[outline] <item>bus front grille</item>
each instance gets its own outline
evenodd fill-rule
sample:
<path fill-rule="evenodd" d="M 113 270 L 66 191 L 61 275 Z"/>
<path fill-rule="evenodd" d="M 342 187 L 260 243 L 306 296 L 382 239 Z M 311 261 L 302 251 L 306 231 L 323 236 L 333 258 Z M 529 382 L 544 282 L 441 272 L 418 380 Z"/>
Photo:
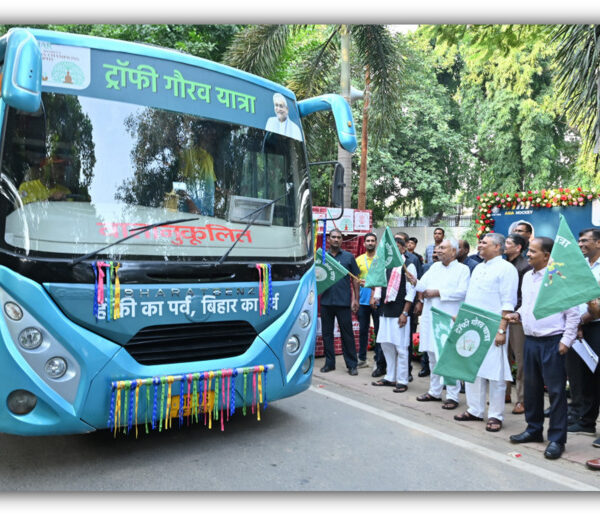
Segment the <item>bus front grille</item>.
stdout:
<path fill-rule="evenodd" d="M 150 326 L 142 329 L 123 346 L 138 363 L 145 365 L 152 365 L 211 360 L 239 356 L 248 350 L 257 336 L 257 332 L 252 325 L 244 321 L 229 321 L 225 322 L 201 323 Z"/>

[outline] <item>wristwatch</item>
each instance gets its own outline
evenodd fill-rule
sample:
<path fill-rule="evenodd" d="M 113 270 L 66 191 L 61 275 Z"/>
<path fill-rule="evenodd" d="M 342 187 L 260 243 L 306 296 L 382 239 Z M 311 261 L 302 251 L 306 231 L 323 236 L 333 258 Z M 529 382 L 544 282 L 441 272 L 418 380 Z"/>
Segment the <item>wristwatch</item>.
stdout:
<path fill-rule="evenodd" d="M 505 330 L 501 329 L 498 329 L 498 333 L 502 335 L 506 334 L 505 333 Z"/>
<path fill-rule="evenodd" d="M 403 311 L 402 314 L 403 315 L 408 317 L 409 313 L 405 311 Z"/>

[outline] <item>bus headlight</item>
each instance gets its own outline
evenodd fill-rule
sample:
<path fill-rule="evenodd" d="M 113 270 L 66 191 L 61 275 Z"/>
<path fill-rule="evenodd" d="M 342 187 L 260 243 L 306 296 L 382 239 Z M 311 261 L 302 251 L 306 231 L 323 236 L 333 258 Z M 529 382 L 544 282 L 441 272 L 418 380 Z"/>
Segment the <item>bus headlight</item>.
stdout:
<path fill-rule="evenodd" d="M 67 369 L 67 363 L 65 359 L 57 356 L 50 359 L 46 362 L 45 367 L 45 372 L 48 377 L 52 379 L 57 379 L 61 377 L 66 373 Z"/>
<path fill-rule="evenodd" d="M 286 349 L 289 354 L 294 354 L 298 351 L 300 346 L 300 342 L 297 336 L 290 336 L 287 341 L 286 344 Z"/>
<path fill-rule="evenodd" d="M 33 394 L 25 390 L 19 389 L 10 393 L 7 399 L 7 404 L 8 408 L 13 414 L 20 415 L 24 415 L 30 413 L 35 408 L 37 401 L 37 397 Z"/>
<path fill-rule="evenodd" d="M 302 311 L 299 316 L 298 321 L 300 325 L 303 329 L 307 328 L 310 324 L 311 319 L 310 315 L 308 311 Z"/>
<path fill-rule="evenodd" d="M 11 319 L 15 321 L 21 320 L 23 316 L 23 312 L 19 305 L 13 302 L 7 302 L 4 306 L 4 310 L 6 315 Z"/>
<path fill-rule="evenodd" d="M 43 337 L 41 332 L 37 328 L 33 327 L 28 327 L 19 333 L 18 339 L 19 345 L 23 348 L 27 350 L 33 350 L 37 348 L 41 345 L 43 341 Z"/>
<path fill-rule="evenodd" d="M 311 305 L 314 303 L 315 293 L 314 295 L 314 290 L 311 289 L 311 290 L 308 296 L 308 300 L 307 300 L 309 305 Z"/>

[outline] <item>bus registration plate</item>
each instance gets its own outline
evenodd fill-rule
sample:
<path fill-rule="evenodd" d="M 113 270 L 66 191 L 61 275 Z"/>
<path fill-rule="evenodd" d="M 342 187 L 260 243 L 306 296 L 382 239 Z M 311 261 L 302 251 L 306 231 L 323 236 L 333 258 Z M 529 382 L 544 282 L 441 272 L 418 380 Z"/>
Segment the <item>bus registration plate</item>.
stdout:
<path fill-rule="evenodd" d="M 176 418 L 179 416 L 180 402 L 180 395 L 176 395 L 171 397 L 170 416 L 172 418 Z M 183 416 L 189 416 L 191 412 L 191 394 L 188 400 L 188 395 L 184 395 L 184 401 Z M 208 391 L 208 411 L 212 411 L 214 406 L 214 401 L 215 395 L 214 391 Z M 204 413 L 204 408 L 200 399 L 199 406 L 199 413 Z"/>

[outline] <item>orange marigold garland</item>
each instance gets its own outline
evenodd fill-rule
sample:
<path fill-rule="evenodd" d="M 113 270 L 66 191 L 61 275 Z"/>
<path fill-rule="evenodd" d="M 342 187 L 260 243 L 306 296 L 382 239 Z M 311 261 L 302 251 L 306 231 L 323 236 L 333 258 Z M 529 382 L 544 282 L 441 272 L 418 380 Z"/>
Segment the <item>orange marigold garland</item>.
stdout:
<path fill-rule="evenodd" d="M 500 193 L 496 192 L 485 193 L 477 196 L 479 203 L 476 213 L 477 237 L 493 231 L 495 222 L 491 215 L 494 208 L 514 210 L 514 209 L 545 208 L 568 206 L 583 206 L 595 199 L 600 198 L 600 192 L 596 192 L 595 188 L 590 189 L 578 188 L 567 188 L 532 190 L 517 192 L 513 194 Z"/>

